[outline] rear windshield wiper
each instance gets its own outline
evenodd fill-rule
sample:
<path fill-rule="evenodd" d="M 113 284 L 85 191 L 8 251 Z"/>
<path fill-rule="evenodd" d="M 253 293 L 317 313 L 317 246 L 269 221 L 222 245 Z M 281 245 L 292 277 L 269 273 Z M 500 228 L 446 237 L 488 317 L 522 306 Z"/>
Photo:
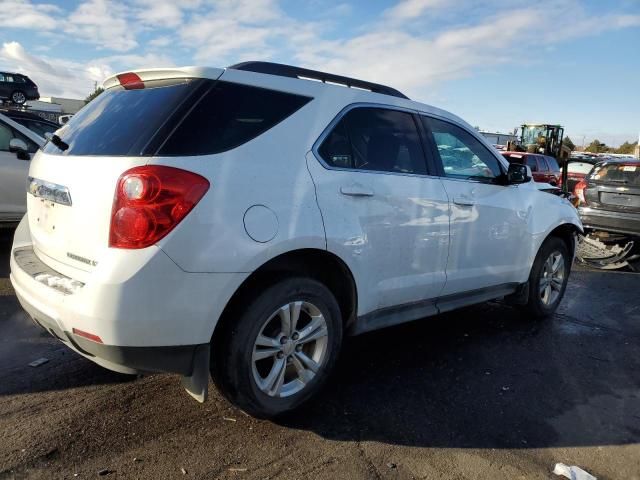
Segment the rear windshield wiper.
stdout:
<path fill-rule="evenodd" d="M 69 145 L 61 139 L 58 135 L 54 134 L 53 134 L 50 139 L 51 143 L 52 143 L 58 148 L 62 151 L 64 151 L 68 149 Z"/>

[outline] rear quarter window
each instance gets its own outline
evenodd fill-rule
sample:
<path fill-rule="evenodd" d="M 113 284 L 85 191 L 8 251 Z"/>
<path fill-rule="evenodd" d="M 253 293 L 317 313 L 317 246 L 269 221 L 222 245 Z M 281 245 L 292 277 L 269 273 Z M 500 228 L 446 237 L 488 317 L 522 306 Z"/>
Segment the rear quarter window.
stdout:
<path fill-rule="evenodd" d="M 233 149 L 255 138 L 282 121 L 310 101 L 310 97 L 303 96 L 240 84 L 218 81 L 211 88 L 181 122 L 173 133 L 159 149 L 158 155 L 179 156 L 203 155 L 219 153 Z"/>

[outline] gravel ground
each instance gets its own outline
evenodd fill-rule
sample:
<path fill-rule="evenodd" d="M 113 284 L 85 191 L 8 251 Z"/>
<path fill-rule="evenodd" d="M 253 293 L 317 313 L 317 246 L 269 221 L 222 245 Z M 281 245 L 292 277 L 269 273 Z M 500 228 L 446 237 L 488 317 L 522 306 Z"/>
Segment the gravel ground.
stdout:
<path fill-rule="evenodd" d="M 31 323 L 20 308 L 8 281 L 9 233 L 0 230 L 0 480 L 17 478 L 143 478 L 258 479 L 271 478 L 372 479 L 446 478 L 451 479 L 549 479 L 555 462 L 579 465 L 601 479 L 640 480 L 640 274 L 574 270 L 564 302 L 555 317 L 543 323 L 528 323 L 514 309 L 496 304 L 488 304 L 347 340 L 337 371 L 320 397 L 302 410 L 277 421 L 256 421 L 231 406 L 211 386 L 209 403 L 198 404 L 181 389 L 178 376 L 154 375 L 138 378 L 111 373 L 68 350 Z M 49 362 L 35 369 L 26 364 L 44 356 Z"/>

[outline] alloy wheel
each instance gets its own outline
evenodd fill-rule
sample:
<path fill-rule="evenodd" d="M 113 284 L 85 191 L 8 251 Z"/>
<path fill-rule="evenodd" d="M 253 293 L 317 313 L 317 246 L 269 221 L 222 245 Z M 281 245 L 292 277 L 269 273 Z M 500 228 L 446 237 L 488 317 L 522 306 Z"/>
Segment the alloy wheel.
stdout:
<path fill-rule="evenodd" d="M 295 301 L 284 305 L 270 315 L 260 330 L 254 344 L 252 355 L 252 368 L 254 380 L 261 391 L 271 397 L 286 397 L 298 393 L 310 383 L 323 365 L 327 353 L 328 331 L 326 319 L 318 307 L 307 301 Z"/>
<path fill-rule="evenodd" d="M 558 300 L 564 283 L 565 275 L 565 263 L 563 254 L 558 251 L 554 251 L 548 257 L 543 266 L 540 277 L 539 288 L 540 299 L 545 306 L 551 306 Z"/>
<path fill-rule="evenodd" d="M 17 104 L 23 104 L 26 100 L 24 93 L 20 92 L 14 92 L 12 96 L 12 101 Z"/>

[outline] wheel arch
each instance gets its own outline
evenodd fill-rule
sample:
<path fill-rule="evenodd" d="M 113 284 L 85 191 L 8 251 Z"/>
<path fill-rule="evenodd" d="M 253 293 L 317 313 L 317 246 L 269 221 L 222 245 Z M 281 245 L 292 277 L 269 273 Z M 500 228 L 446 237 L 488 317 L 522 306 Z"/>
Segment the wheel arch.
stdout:
<path fill-rule="evenodd" d="M 574 256 L 576 248 L 576 235 L 584 233 L 579 227 L 572 223 L 564 223 L 557 226 L 549 232 L 545 239 L 545 240 L 550 237 L 556 237 L 561 239 L 566 245 L 571 255 L 572 260 Z"/>
<path fill-rule="evenodd" d="M 215 343 L 224 337 L 224 330 L 233 324 L 233 319 L 253 293 L 284 278 L 295 276 L 303 276 L 315 279 L 324 284 L 335 296 L 341 311 L 345 330 L 355 321 L 357 313 L 357 290 L 355 280 L 351 271 L 344 261 L 334 254 L 325 250 L 312 248 L 307 248 L 285 252 L 269 260 L 249 275 L 236 290 L 225 307 L 214 329 L 211 340 L 215 347 Z"/>

